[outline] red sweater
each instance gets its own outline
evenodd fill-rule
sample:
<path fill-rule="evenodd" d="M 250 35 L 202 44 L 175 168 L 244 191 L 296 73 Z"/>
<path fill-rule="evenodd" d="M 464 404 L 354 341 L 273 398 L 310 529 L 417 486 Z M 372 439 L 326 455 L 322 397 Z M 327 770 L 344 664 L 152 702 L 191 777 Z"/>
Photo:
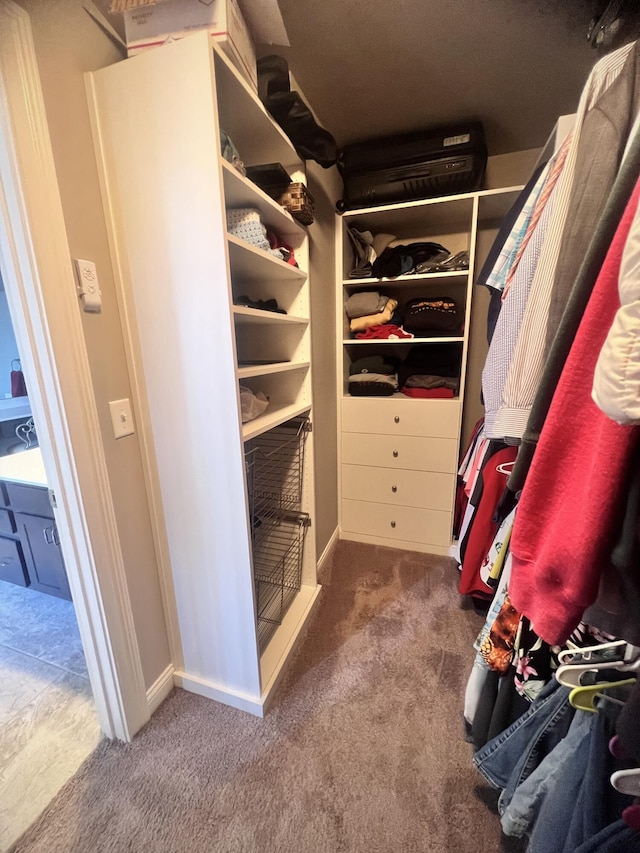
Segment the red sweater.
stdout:
<path fill-rule="evenodd" d="M 592 401 L 591 393 L 596 361 L 620 303 L 618 293 L 618 278 L 621 256 L 640 197 L 639 181 L 628 204 L 597 280 L 557 387 L 520 500 L 511 540 L 513 560 L 509 591 L 513 605 L 530 619 L 537 634 L 551 644 L 563 643 L 581 619 L 584 611 L 596 598 L 603 565 L 608 562 L 616 536 L 625 492 L 625 473 L 638 432 L 638 427 L 621 426 L 607 418 Z"/>

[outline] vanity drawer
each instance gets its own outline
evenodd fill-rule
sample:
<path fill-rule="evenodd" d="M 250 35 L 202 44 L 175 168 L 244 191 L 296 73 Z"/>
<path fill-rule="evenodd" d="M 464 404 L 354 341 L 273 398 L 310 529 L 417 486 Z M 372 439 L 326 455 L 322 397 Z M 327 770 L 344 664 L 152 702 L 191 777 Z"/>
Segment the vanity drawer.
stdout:
<path fill-rule="evenodd" d="M 452 512 L 410 507 L 400 507 L 371 502 L 342 499 L 342 509 L 341 527 L 344 531 L 365 535 L 446 547 L 451 544 L 452 522 Z"/>
<path fill-rule="evenodd" d="M 35 486 L 12 482 L 6 482 L 5 485 L 7 492 L 10 505 L 15 510 L 52 519 L 54 515 L 49 499 L 48 489 L 45 487 Z"/>
<path fill-rule="evenodd" d="M 458 444 L 455 438 L 431 438 L 384 435 L 349 432 L 343 432 L 342 437 L 342 462 L 346 464 L 447 473 L 456 474 L 458 465 L 457 460 Z"/>
<path fill-rule="evenodd" d="M 419 400 L 393 396 L 388 398 L 344 398 L 342 402 L 342 431 L 347 432 L 367 432 L 384 434 L 449 438 L 457 439 L 460 427 L 460 400 Z"/>
<path fill-rule="evenodd" d="M 449 473 L 428 472 L 353 465 L 342 465 L 342 496 L 346 499 L 390 504 L 396 506 L 404 506 L 439 510 L 452 512 L 456 481 L 456 476 Z"/>

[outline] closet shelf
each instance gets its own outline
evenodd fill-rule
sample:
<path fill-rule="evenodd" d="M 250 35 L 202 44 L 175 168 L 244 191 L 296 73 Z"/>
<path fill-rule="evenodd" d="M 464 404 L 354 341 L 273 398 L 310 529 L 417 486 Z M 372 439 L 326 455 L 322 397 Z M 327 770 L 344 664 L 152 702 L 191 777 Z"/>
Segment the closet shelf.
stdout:
<path fill-rule="evenodd" d="M 244 442 L 248 441 L 299 415 L 310 412 L 310 403 L 303 405 L 295 403 L 293 404 L 271 404 L 265 413 L 257 418 L 244 424 L 242 428 L 243 438 Z"/>
<path fill-rule="evenodd" d="M 419 200 L 346 211 L 341 215 L 345 222 L 353 222 L 355 227 L 365 228 L 374 233 L 387 233 L 399 235 L 408 242 L 412 239 L 428 239 L 429 233 L 438 235 L 470 232 L 475 193 L 461 195 Z"/>
<path fill-rule="evenodd" d="M 227 238 L 232 276 L 234 280 L 241 280 L 246 284 L 255 282 L 282 281 L 288 281 L 299 285 L 307 279 L 307 273 L 300 269 L 284 262 L 232 235 L 227 233 Z"/>
<path fill-rule="evenodd" d="M 411 274 L 403 275 L 391 278 L 375 278 L 343 279 L 343 286 L 351 289 L 376 286 L 392 287 L 396 285 L 403 286 L 415 282 L 435 282 L 445 279 L 455 278 L 456 279 L 466 279 L 469 274 L 469 269 L 461 270 L 430 273 L 426 274 Z"/>
<path fill-rule="evenodd" d="M 220 125 L 229 135 L 236 145 L 245 164 L 256 165 L 272 162 L 280 162 L 288 171 L 302 168 L 300 158 L 288 137 L 269 115 L 256 93 L 215 42 L 210 40 L 214 56 L 217 90 L 217 97 Z"/>
<path fill-rule="evenodd" d="M 229 163 L 221 158 L 221 164 L 223 175 L 225 202 L 227 208 L 251 207 L 259 210 L 262 222 L 296 249 L 304 237 L 305 231 L 303 227 L 295 221 L 289 212 L 270 197 L 254 183 L 242 175 Z"/>
<path fill-rule="evenodd" d="M 425 343 L 460 343 L 464 342 L 464 336 L 458 336 L 450 337 L 448 336 L 440 336 L 436 337 L 418 337 L 388 340 L 389 339 L 343 339 L 343 345 L 373 345 L 377 347 L 379 345 L 411 345 Z"/>
<path fill-rule="evenodd" d="M 309 368 L 309 362 L 277 362 L 267 364 L 243 366 L 237 368 L 237 376 L 240 380 L 253 377 L 268 375 Z"/>
<path fill-rule="evenodd" d="M 276 312 L 251 308 L 243 306 L 234 306 L 233 309 L 234 318 L 238 324 L 266 324 L 299 325 L 309 325 L 309 319 L 290 315 L 286 315 Z"/>

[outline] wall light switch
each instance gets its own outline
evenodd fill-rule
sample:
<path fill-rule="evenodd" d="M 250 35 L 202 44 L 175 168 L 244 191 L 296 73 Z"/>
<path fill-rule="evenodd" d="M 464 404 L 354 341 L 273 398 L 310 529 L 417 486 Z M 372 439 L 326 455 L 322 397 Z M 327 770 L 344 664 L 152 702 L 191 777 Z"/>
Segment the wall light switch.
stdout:
<path fill-rule="evenodd" d="M 131 404 L 129 399 L 123 399 L 109 402 L 109 405 L 115 439 L 118 439 L 135 433 L 135 428 L 132 413 Z"/>

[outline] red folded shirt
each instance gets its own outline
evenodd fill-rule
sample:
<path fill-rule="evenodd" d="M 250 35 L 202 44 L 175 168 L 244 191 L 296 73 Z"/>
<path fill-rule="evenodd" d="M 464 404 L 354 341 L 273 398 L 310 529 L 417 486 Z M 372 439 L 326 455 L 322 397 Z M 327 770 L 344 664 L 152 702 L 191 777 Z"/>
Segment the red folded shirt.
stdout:
<path fill-rule="evenodd" d="M 435 399 L 454 398 L 454 391 L 449 388 L 441 387 L 429 389 L 405 387 L 401 389 L 404 395 L 414 398 L 433 398 Z"/>
<path fill-rule="evenodd" d="M 364 332 L 357 332 L 355 336 L 358 339 L 387 339 L 391 338 L 406 339 L 414 338 L 414 335 L 405 331 L 402 327 L 392 324 L 385 324 L 368 327 Z"/>

